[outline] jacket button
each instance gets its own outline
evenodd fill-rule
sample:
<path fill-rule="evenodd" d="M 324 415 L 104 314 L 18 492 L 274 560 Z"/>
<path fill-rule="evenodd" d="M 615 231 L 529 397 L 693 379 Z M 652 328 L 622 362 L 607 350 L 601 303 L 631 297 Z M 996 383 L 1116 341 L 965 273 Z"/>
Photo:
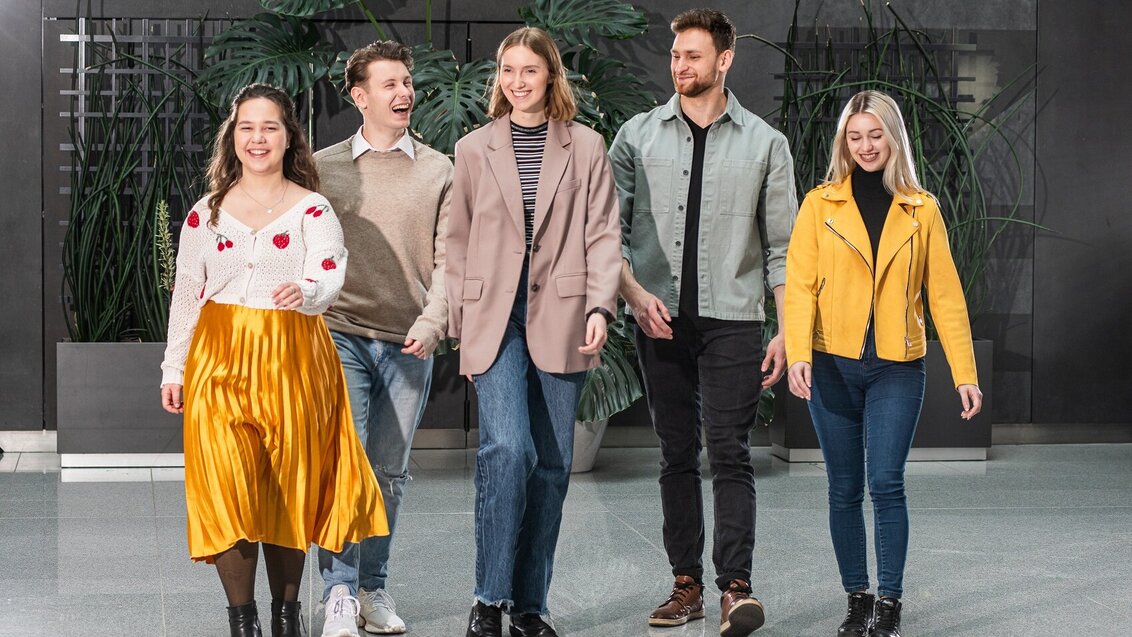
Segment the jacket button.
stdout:
<path fill-rule="evenodd" d="M 689 175 L 689 171 L 687 170 L 683 170 L 683 175 Z"/>
<path fill-rule="evenodd" d="M 912 225 L 914 228 L 918 228 L 920 224 L 919 223 L 919 222 L 914 220 L 912 223 Z"/>
<path fill-rule="evenodd" d="M 532 291 L 536 292 L 539 291 L 540 287 L 539 283 L 534 283 L 531 287 Z"/>

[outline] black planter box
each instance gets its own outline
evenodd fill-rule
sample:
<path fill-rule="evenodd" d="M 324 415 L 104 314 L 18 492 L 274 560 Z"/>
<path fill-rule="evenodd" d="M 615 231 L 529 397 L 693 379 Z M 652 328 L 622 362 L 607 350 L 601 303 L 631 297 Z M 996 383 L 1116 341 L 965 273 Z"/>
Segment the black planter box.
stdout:
<path fill-rule="evenodd" d="M 993 341 L 977 340 L 974 344 L 975 357 L 984 399 L 982 412 L 970 421 L 964 421 L 960 416 L 962 409 L 941 344 L 937 341 L 929 341 L 926 358 L 927 375 L 924 402 L 909 460 L 985 460 L 991 443 L 992 390 L 990 380 L 993 374 Z M 822 462 L 822 456 L 806 402 L 792 395 L 784 378 L 776 387 L 775 416 L 769 431 L 772 453 L 777 457 L 792 462 Z"/>

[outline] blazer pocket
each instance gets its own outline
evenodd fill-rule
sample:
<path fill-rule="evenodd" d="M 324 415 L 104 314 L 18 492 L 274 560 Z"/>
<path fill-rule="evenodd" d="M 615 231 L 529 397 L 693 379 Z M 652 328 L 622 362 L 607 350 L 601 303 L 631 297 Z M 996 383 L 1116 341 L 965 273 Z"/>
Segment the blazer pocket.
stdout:
<path fill-rule="evenodd" d="M 462 292 L 462 300 L 477 300 L 481 298 L 484 279 L 476 278 L 470 278 L 464 280 Z"/>
<path fill-rule="evenodd" d="M 562 297 L 584 296 L 586 294 L 587 280 L 587 273 L 575 273 L 557 276 L 555 280 L 558 295 Z"/>
<path fill-rule="evenodd" d="M 569 191 L 578 189 L 581 184 L 581 179 L 571 179 L 569 180 L 563 180 L 559 185 L 556 192 L 561 193 Z"/>

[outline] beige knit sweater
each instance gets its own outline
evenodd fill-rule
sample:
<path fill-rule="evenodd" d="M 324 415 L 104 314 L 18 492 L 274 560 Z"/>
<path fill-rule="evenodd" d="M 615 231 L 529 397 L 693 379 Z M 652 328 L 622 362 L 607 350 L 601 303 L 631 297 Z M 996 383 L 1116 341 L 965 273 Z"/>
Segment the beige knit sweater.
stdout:
<path fill-rule="evenodd" d="M 350 260 L 339 299 L 324 315 L 329 329 L 385 341 L 403 343 L 407 336 L 422 342 L 430 352 L 445 334 L 447 325 L 447 305 L 444 287 L 444 244 L 454 168 L 448 157 L 414 140 L 415 160 L 400 152 L 367 152 L 355 160 L 351 159 L 351 138 L 315 153 L 321 184 L 320 191 L 331 203 L 342 225 Z"/>

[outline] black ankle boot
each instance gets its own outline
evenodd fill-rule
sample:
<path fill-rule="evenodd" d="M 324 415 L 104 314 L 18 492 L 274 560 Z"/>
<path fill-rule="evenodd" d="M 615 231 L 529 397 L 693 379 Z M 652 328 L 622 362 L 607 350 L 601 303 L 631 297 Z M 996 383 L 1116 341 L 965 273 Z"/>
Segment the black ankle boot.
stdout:
<path fill-rule="evenodd" d="M 874 595 L 864 592 L 856 592 L 848 595 L 848 608 L 845 619 L 840 626 L 837 633 L 837 637 L 867 637 L 872 626 L 875 600 Z"/>
<path fill-rule="evenodd" d="M 306 637 L 302 627 L 301 616 L 301 603 L 297 601 L 292 602 L 273 599 L 272 604 L 272 637 Z"/>
<path fill-rule="evenodd" d="M 539 614 L 535 613 L 524 613 L 511 616 L 510 627 L 509 631 L 512 637 L 558 637 L 558 635 L 552 627 L 545 622 Z"/>
<path fill-rule="evenodd" d="M 878 598 L 875 604 L 874 626 L 868 637 L 901 637 L 900 629 L 902 604 L 898 599 L 889 597 Z"/>
<path fill-rule="evenodd" d="M 466 637 L 502 637 L 502 613 L 501 608 L 487 605 L 477 601 L 470 614 Z"/>
<path fill-rule="evenodd" d="M 262 633 L 258 618 L 258 614 L 255 601 L 243 605 L 227 608 L 229 620 L 231 637 L 262 637 Z"/>

